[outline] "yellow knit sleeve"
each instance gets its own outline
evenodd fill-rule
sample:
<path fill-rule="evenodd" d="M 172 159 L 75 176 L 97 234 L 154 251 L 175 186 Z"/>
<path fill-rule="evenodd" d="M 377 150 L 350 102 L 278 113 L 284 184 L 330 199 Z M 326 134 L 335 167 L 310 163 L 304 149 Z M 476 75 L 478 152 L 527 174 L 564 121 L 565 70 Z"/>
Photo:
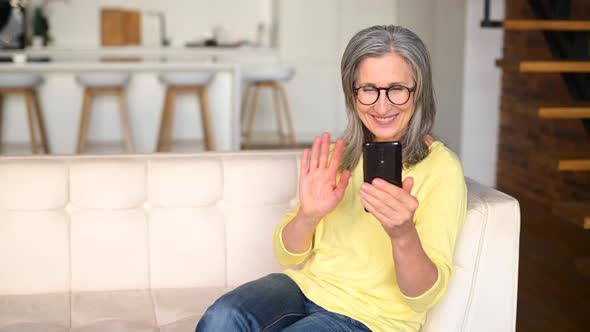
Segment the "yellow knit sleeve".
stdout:
<path fill-rule="evenodd" d="M 424 293 L 416 297 L 410 297 L 400 293 L 408 305 L 416 312 L 424 312 L 430 309 L 434 304 L 438 303 L 445 293 L 448 286 L 449 279 L 452 272 L 446 264 L 434 261 L 438 271 L 438 276 L 436 281 L 432 287 Z"/>
<path fill-rule="evenodd" d="M 414 220 L 421 243 L 426 253 L 436 266 L 438 271 L 438 278 L 434 285 L 423 294 L 417 297 L 404 297 L 408 305 L 416 312 L 423 312 L 428 310 L 442 299 L 447 290 L 448 284 L 453 272 L 453 257 L 456 240 L 465 220 L 467 201 L 467 190 L 463 173 L 458 160 L 443 172 L 427 181 L 432 182 L 425 189 L 428 194 L 420 201 Z"/>
<path fill-rule="evenodd" d="M 307 257 L 312 250 L 313 244 L 303 253 L 298 254 L 290 252 L 286 249 L 282 239 L 282 232 L 286 225 L 294 218 L 297 213 L 299 209 L 299 204 L 297 204 L 294 209 L 286 214 L 279 223 L 276 227 L 273 234 L 273 246 L 275 255 L 280 265 L 285 266 L 296 265 L 302 263 Z"/>

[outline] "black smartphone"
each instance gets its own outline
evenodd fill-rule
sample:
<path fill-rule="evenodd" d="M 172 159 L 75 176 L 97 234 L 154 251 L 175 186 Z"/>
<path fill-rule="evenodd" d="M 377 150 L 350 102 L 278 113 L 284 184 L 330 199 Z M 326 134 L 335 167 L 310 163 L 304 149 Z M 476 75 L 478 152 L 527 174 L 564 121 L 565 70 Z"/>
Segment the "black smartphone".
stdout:
<path fill-rule="evenodd" d="M 391 142 L 372 142 L 364 143 L 363 148 L 363 160 L 364 182 L 371 183 L 376 178 L 380 178 L 399 187 L 402 187 L 402 147 L 401 142 L 397 141 Z"/>

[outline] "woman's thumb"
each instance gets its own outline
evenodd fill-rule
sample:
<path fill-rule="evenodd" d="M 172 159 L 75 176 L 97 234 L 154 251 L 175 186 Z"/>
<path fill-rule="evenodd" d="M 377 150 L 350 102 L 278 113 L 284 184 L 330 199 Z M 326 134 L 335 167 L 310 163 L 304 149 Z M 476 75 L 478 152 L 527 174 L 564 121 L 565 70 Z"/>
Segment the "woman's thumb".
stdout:
<path fill-rule="evenodd" d="M 412 177 L 408 177 L 403 181 L 402 188 L 402 189 L 408 193 L 411 193 L 411 191 L 413 187 L 414 181 Z"/>

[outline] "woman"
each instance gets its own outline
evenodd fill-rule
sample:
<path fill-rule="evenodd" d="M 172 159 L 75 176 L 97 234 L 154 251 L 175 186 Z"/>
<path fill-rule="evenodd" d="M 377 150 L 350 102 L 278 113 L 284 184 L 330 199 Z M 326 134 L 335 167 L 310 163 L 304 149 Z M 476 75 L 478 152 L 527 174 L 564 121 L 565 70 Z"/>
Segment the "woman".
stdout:
<path fill-rule="evenodd" d="M 325 133 L 314 140 L 311 150 L 305 149 L 302 155 L 298 206 L 278 224 L 273 239 L 276 256 L 282 265 L 302 265 L 301 269 L 290 269 L 281 274 L 273 274 L 246 284 L 223 296 L 209 308 L 197 326 L 197 331 L 417 331 L 424 323 L 427 310 L 440 300 L 446 291 L 452 272 L 452 258 L 456 239 L 464 221 L 466 210 L 466 188 L 460 162 L 450 150 L 430 135 L 435 113 L 435 107 L 429 56 L 423 43 L 412 31 L 396 26 L 375 26 L 358 32 L 349 42 L 342 59 L 341 72 L 349 122 L 344 137 L 331 147 L 329 135 Z M 363 184 L 361 153 L 364 141 L 402 141 L 404 169 L 402 189 L 379 179 Z"/>

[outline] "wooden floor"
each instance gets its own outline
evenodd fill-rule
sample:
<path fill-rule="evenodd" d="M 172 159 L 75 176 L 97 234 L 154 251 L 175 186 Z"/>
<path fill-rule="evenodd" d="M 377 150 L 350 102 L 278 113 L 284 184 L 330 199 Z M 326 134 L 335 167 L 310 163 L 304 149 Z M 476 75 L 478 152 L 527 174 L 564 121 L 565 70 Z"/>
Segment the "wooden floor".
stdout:
<path fill-rule="evenodd" d="M 555 331 L 564 332 L 585 332 L 590 331 L 590 279 L 577 272 L 575 265 L 575 259 L 582 256 L 590 257 L 590 231 L 585 231 L 554 216 L 550 212 L 530 203 L 520 200 L 522 217 L 520 256 L 519 285 L 517 316 L 517 332 Z"/>

